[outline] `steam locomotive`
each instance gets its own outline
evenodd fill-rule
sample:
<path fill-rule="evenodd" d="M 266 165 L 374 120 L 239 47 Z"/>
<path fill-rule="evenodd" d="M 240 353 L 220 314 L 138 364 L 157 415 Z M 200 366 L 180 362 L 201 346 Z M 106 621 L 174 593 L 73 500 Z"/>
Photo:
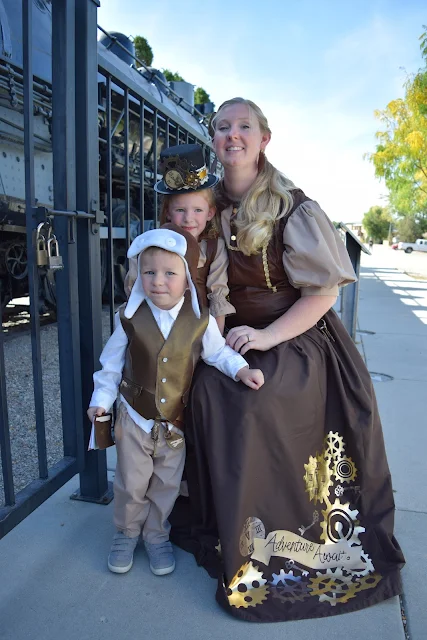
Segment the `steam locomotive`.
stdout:
<path fill-rule="evenodd" d="M 187 83 L 168 83 L 160 71 L 138 65 L 134 56 L 133 42 L 123 34 L 102 31 L 98 43 L 98 110 L 100 201 L 102 209 L 107 210 L 108 175 L 111 180 L 113 239 L 113 257 L 117 298 L 122 297 L 126 254 L 126 216 L 130 214 L 130 241 L 141 231 L 140 203 L 144 199 L 144 231 L 156 224 L 156 203 L 153 185 L 157 177 L 157 160 L 163 145 L 198 142 L 202 145 L 208 166 L 212 165 L 214 157 L 206 124 L 206 115 L 213 105 L 202 105 L 198 110 L 194 105 L 193 86 Z M 2 311 L 11 299 L 26 295 L 28 291 L 26 237 L 23 90 L 22 3 L 18 0 L 0 0 L 0 290 Z M 33 0 L 34 141 L 35 193 L 37 206 L 53 207 L 52 145 L 51 132 L 52 104 L 52 0 Z M 144 108 L 141 113 L 140 103 L 128 95 L 128 118 L 125 124 L 124 111 L 125 92 L 122 84 L 111 83 L 111 97 L 108 91 L 103 68 L 116 69 L 121 77 L 137 84 L 139 92 L 144 96 Z M 39 294 L 42 310 L 55 308 L 55 283 L 52 273 L 45 269 L 39 269 Z M 104 285 L 106 281 L 106 249 L 107 227 L 101 227 L 101 254 Z M 108 131 L 106 103 L 111 98 L 111 125 Z M 109 172 L 107 148 L 108 135 L 111 141 L 111 163 Z M 141 160 L 143 160 L 143 184 L 141 189 Z"/>

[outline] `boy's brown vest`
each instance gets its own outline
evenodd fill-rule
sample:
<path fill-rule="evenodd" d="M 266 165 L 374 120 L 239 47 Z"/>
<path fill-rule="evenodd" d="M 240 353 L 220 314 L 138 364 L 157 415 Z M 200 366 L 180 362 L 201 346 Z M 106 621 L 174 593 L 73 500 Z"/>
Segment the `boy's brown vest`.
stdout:
<path fill-rule="evenodd" d="M 208 325 L 209 314 L 206 309 L 201 310 L 201 319 L 197 319 L 192 308 L 190 295 L 187 290 L 183 305 L 166 340 L 163 336 L 146 301 L 142 303 L 132 318 L 128 320 L 124 315 L 124 306 L 120 311 L 121 322 L 128 339 L 120 391 L 131 407 L 146 419 L 154 419 L 160 417 L 172 422 L 181 417 L 186 404 L 194 370 L 202 350 L 202 339 Z"/>

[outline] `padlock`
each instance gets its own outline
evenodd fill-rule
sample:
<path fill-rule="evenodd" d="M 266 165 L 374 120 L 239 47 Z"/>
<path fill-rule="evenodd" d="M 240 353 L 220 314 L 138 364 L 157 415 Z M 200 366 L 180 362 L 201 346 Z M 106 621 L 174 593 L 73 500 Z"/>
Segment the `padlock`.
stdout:
<path fill-rule="evenodd" d="M 48 262 L 48 254 L 47 249 L 46 238 L 42 231 L 44 224 L 43 222 L 38 225 L 36 231 L 35 229 L 34 241 L 36 256 L 36 263 L 38 267 L 46 266 Z"/>
<path fill-rule="evenodd" d="M 63 269 L 63 262 L 62 257 L 59 253 L 59 246 L 55 235 L 52 235 L 52 237 L 48 239 L 47 246 L 48 259 L 47 264 L 48 268 L 54 270 Z"/>
<path fill-rule="evenodd" d="M 37 266 L 46 266 L 48 263 L 48 253 L 46 243 L 44 236 L 38 236 L 36 240 L 36 254 Z"/>

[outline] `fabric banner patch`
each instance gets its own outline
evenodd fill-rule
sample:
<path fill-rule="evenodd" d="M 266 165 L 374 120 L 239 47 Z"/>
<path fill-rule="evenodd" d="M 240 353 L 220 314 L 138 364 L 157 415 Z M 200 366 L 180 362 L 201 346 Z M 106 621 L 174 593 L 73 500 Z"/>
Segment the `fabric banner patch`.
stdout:
<path fill-rule="evenodd" d="M 350 569 L 357 569 L 364 566 L 364 562 L 360 554 L 364 552 L 362 546 L 356 546 L 350 547 L 347 541 L 343 540 L 332 544 L 321 544 L 309 541 L 289 531 L 283 530 L 277 530 L 269 533 L 266 539 L 254 538 L 253 542 L 254 548 L 251 558 L 268 566 L 271 556 L 277 556 L 287 558 L 313 569 L 323 569 L 339 567 L 344 567 Z"/>

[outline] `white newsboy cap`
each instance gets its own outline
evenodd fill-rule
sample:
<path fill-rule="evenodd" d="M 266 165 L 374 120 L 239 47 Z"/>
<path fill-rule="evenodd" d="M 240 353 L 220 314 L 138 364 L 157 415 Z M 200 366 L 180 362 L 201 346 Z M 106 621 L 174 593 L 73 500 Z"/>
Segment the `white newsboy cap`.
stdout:
<path fill-rule="evenodd" d="M 143 251 L 150 247 L 157 247 L 177 254 L 184 258 L 187 250 L 187 243 L 185 237 L 169 229 L 158 229 L 152 229 L 136 237 L 131 244 L 126 255 L 129 259 L 137 256 Z"/>
<path fill-rule="evenodd" d="M 164 228 L 160 228 L 148 231 L 136 237 L 131 244 L 127 253 L 127 258 L 133 258 L 138 257 L 138 275 L 129 297 L 124 314 L 126 318 L 132 318 L 134 314 L 146 297 L 143 287 L 140 270 L 140 255 L 147 249 L 151 247 L 156 247 L 179 255 L 184 262 L 188 284 L 191 293 L 192 307 L 196 317 L 201 318 L 200 308 L 196 289 L 190 274 L 189 266 L 186 257 L 187 251 L 189 249 L 187 241 L 182 232 L 177 232 L 173 230 Z M 196 251 L 199 251 L 196 239 L 193 244 L 197 247 Z M 193 237 L 189 237 L 190 245 L 193 241 Z M 191 251 L 195 251 L 194 245 L 191 245 Z"/>

